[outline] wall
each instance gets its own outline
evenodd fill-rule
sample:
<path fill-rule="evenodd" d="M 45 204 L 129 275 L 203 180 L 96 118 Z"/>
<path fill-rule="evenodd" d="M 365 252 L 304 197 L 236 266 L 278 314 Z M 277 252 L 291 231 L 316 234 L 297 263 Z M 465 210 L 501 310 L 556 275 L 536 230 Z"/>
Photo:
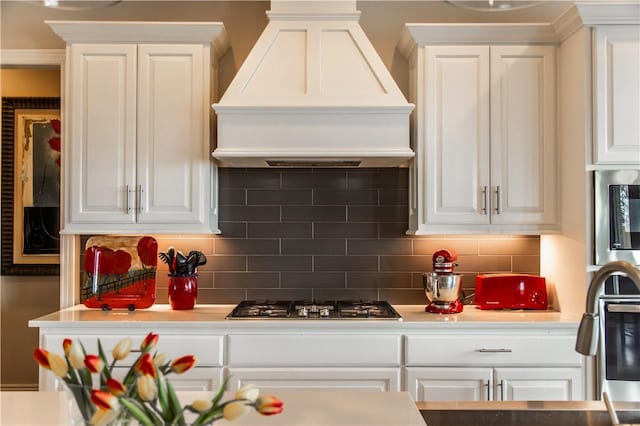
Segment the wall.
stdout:
<path fill-rule="evenodd" d="M 38 371 L 32 356 L 33 351 L 38 345 L 38 329 L 30 329 L 27 324 L 29 320 L 57 310 L 59 305 L 59 276 L 0 276 L 0 346 L 2 350 L 0 354 L 0 389 L 7 390 L 37 387 Z M 0 74 L 0 85 L 3 97 L 60 96 L 60 71 L 56 69 L 1 69 Z"/>
<path fill-rule="evenodd" d="M 198 303 L 236 303 L 245 299 L 383 299 L 398 304 L 426 304 L 421 281 L 422 272 L 431 270 L 431 254 L 438 248 L 455 249 L 459 256 L 457 270 L 464 274 L 463 284 L 469 296 L 473 292 L 475 275 L 480 272 L 508 272 L 539 273 L 539 237 L 495 236 L 446 236 L 412 237 L 405 235 L 407 220 L 408 169 L 300 169 L 292 170 L 270 169 L 220 169 L 220 236 L 156 236 L 161 252 L 172 246 L 186 254 L 192 250 L 199 250 L 207 255 L 208 263 L 198 268 Z M 167 266 L 160 262 L 158 274 L 158 302 L 167 303 Z"/>

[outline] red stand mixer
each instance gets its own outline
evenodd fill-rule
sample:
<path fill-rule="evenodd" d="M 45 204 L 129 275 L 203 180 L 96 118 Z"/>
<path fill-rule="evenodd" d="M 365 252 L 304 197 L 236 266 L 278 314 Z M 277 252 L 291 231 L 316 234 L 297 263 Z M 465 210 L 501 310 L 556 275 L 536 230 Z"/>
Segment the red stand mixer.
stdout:
<path fill-rule="evenodd" d="M 453 250 L 443 249 L 439 249 L 432 255 L 433 267 L 433 272 L 423 274 L 423 285 L 426 295 L 430 302 L 425 309 L 426 312 L 435 313 L 450 314 L 462 312 L 463 308 L 463 303 L 459 298 L 462 280 L 462 274 L 453 273 L 456 265 L 457 253 Z"/>

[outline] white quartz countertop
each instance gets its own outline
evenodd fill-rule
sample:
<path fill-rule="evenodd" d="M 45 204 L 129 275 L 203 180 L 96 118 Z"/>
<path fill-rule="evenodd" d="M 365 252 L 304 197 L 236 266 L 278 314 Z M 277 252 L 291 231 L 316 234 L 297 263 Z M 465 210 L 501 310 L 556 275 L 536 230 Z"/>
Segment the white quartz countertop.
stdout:
<path fill-rule="evenodd" d="M 246 416 L 231 422 L 221 420 L 214 423 L 216 425 L 288 426 L 293 425 L 306 426 L 417 426 L 426 424 L 407 392 L 383 392 L 320 390 L 284 390 L 279 390 L 274 395 L 284 402 L 284 409 L 281 414 L 270 416 L 262 416 L 255 412 L 251 412 Z M 70 424 L 67 406 L 67 394 L 63 392 L 19 392 L 0 392 L 0 422 L 3 426 L 54 425 Z M 196 399 L 213 398 L 213 392 L 177 392 L 182 403 L 188 403 Z"/>
<path fill-rule="evenodd" d="M 191 310 L 172 310 L 169 305 L 157 304 L 148 309 L 132 311 L 120 310 L 103 311 L 99 309 L 90 309 L 81 304 L 34 319 L 29 322 L 30 327 L 84 327 L 88 325 L 117 327 L 123 325 L 132 326 L 136 324 L 145 325 L 170 325 L 174 327 L 187 326 L 191 328 L 224 329 L 224 330 L 258 328 L 268 325 L 271 330 L 292 328 L 319 329 L 323 330 L 349 328 L 357 325 L 359 329 L 394 330 L 459 328 L 471 328 L 512 327 L 575 329 L 580 321 L 581 313 L 564 313 L 555 311 L 513 310 L 489 311 L 481 310 L 472 305 L 466 305 L 462 313 L 445 315 L 424 312 L 424 305 L 393 305 L 400 314 L 403 320 L 381 320 L 353 319 L 337 320 L 315 319 L 303 319 L 229 320 L 225 319 L 235 305 L 197 305 Z"/>

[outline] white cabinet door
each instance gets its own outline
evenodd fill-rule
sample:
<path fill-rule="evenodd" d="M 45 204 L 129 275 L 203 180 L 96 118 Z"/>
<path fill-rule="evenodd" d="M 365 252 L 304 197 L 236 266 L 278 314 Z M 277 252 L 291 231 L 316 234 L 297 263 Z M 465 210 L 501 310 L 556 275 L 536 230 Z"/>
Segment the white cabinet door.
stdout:
<path fill-rule="evenodd" d="M 208 104 L 209 94 L 206 89 L 203 45 L 138 45 L 138 112 L 137 135 L 137 178 L 138 190 L 136 207 L 138 211 L 137 218 L 138 223 L 203 223 L 207 197 L 208 145 L 204 139 L 205 126 L 208 122 Z"/>
<path fill-rule="evenodd" d="M 444 367 L 406 367 L 406 383 L 408 392 L 415 401 L 476 401 L 492 399 L 492 368 L 466 368 Z"/>
<path fill-rule="evenodd" d="M 400 391 L 400 368 L 229 368 L 226 376 L 230 377 L 229 390 L 235 391 L 246 384 L 255 384 L 258 388 L 270 391 L 280 389 L 330 389 L 384 391 Z"/>
<path fill-rule="evenodd" d="M 636 25 L 605 25 L 596 27 L 594 31 L 594 116 L 594 164 L 640 164 L 640 27 Z"/>
<path fill-rule="evenodd" d="M 491 125 L 491 160 L 492 224 L 552 224 L 555 220 L 555 92 L 555 48 L 551 46 L 491 46 L 491 53 Z"/>
<path fill-rule="evenodd" d="M 127 44 L 92 45 L 77 44 L 71 47 L 71 57 L 69 89 L 71 95 L 68 105 L 70 112 L 68 139 L 68 147 L 63 148 L 68 157 L 62 160 L 67 173 L 70 192 L 67 196 L 68 202 L 69 220 L 74 223 L 133 223 L 135 219 L 134 211 L 131 207 L 128 190 L 134 191 L 136 180 L 135 170 L 136 152 L 136 46 Z"/>
<path fill-rule="evenodd" d="M 211 189 L 213 168 L 210 158 L 209 134 L 210 100 L 210 52 L 208 46 L 199 44 L 72 44 L 71 48 L 69 140 L 64 163 L 67 185 L 68 213 L 65 217 L 65 232 L 84 233 L 127 232 L 209 232 L 213 209 Z"/>
<path fill-rule="evenodd" d="M 522 401 L 527 400 L 536 401 L 549 400 L 558 401 L 583 400 L 582 379 L 582 373 L 581 368 L 495 368 L 496 395 L 495 400 L 517 400 Z"/>
<path fill-rule="evenodd" d="M 426 69 L 425 106 L 419 113 L 424 123 L 426 149 L 418 150 L 424 157 L 416 160 L 424 167 L 424 181 L 426 220 L 430 224 L 489 224 L 488 198 L 483 195 L 489 188 L 489 126 L 490 122 L 489 105 L 489 46 L 438 46 L 426 48 L 424 69 Z"/>

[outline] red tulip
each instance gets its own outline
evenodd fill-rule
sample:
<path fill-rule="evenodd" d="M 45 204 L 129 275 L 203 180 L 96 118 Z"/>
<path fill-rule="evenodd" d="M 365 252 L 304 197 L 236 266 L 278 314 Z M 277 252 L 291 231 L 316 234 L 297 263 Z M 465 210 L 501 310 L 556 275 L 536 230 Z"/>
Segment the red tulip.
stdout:
<path fill-rule="evenodd" d="M 91 400 L 98 408 L 106 410 L 118 407 L 118 401 L 117 397 L 106 391 L 94 389 L 91 393 Z"/>
<path fill-rule="evenodd" d="M 61 125 L 60 120 L 56 119 L 53 119 L 49 121 L 55 133 L 60 134 L 61 132 Z"/>
<path fill-rule="evenodd" d="M 140 348 L 142 351 L 149 350 L 153 349 L 156 346 L 159 339 L 159 335 L 150 332 L 145 338 L 141 344 Z"/>
<path fill-rule="evenodd" d="M 52 150 L 59 152 L 60 152 L 61 148 L 61 138 L 59 137 L 53 137 L 49 139 L 48 143 Z"/>
<path fill-rule="evenodd" d="M 93 373 L 98 373 L 103 369 L 104 365 L 104 364 L 100 357 L 96 355 L 91 355 L 91 354 L 86 356 L 84 362 L 89 371 Z"/>
<path fill-rule="evenodd" d="M 141 356 L 139 360 L 135 366 L 135 370 L 144 375 L 149 376 L 156 378 L 157 376 L 155 365 L 153 361 L 152 356 L 148 353 L 146 353 Z"/>
<path fill-rule="evenodd" d="M 62 344 L 65 355 L 68 356 L 73 342 L 72 341 L 71 339 L 67 338 L 65 338 Z"/>
<path fill-rule="evenodd" d="M 175 359 L 171 363 L 171 370 L 177 374 L 181 374 L 189 370 L 195 365 L 196 361 L 196 357 L 192 355 L 185 355 Z"/>
<path fill-rule="evenodd" d="M 50 369 L 49 358 L 48 359 L 49 352 L 46 350 L 41 348 L 37 348 L 34 352 L 34 357 L 35 359 L 41 367 L 48 369 Z"/>
<path fill-rule="evenodd" d="M 138 255 L 143 264 L 147 266 L 157 266 L 157 254 L 158 246 L 157 242 L 154 238 L 149 236 L 145 236 L 138 241 L 137 248 Z"/>
<path fill-rule="evenodd" d="M 119 381 L 115 379 L 111 378 L 108 378 L 106 384 L 107 388 L 111 394 L 117 396 L 125 394 L 126 390 L 126 387 Z"/>
<path fill-rule="evenodd" d="M 281 413 L 283 410 L 283 402 L 274 396 L 260 397 L 256 402 L 256 409 L 260 414 L 265 415 L 272 415 Z"/>

